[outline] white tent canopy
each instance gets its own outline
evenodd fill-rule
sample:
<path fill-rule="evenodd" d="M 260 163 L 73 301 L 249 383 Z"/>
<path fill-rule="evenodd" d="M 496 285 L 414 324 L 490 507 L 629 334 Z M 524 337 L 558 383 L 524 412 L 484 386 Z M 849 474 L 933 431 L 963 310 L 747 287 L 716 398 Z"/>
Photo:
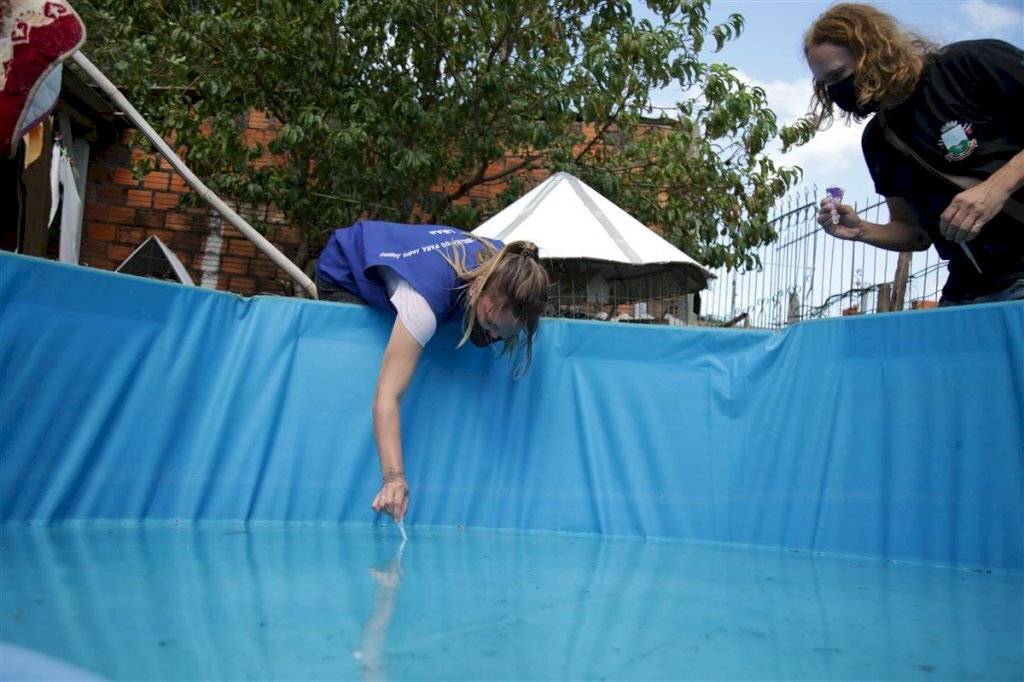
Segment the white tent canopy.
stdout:
<path fill-rule="evenodd" d="M 705 288 L 707 279 L 713 276 L 706 268 L 580 180 L 566 172 L 558 172 L 474 230 L 473 234 L 503 241 L 528 240 L 537 244 L 542 258 L 561 260 L 584 260 L 631 266 L 674 265 L 688 271 L 689 291 Z"/>

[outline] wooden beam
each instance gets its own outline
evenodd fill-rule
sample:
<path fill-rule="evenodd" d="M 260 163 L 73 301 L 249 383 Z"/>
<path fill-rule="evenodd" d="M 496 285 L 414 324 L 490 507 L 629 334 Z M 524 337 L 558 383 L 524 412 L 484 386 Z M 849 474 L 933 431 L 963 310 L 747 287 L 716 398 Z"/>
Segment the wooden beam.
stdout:
<path fill-rule="evenodd" d="M 904 310 L 907 282 L 908 284 L 912 252 L 901 252 L 898 257 L 894 279 L 890 308 L 891 311 L 899 311 Z"/>
<path fill-rule="evenodd" d="M 877 308 L 876 312 L 881 313 L 890 312 L 892 302 L 891 298 L 892 294 L 892 286 L 888 283 L 884 283 L 879 285 L 877 293 Z"/>

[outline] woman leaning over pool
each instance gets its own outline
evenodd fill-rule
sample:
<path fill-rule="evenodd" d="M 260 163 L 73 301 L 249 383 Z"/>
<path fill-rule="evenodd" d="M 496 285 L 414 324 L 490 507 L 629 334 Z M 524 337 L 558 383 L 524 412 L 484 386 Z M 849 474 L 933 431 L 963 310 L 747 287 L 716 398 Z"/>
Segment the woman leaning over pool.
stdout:
<path fill-rule="evenodd" d="M 478 347 L 501 342 L 501 354 L 520 358 L 517 370 L 526 371 L 532 359 L 533 338 L 546 305 L 549 283 L 547 272 L 539 262 L 537 246 L 530 242 L 503 243 L 482 239 L 451 227 L 364 221 L 334 231 L 317 263 L 316 282 L 320 299 L 364 304 L 397 315 L 382 360 L 373 403 L 374 434 L 384 483 L 371 504 L 400 522 L 409 507 L 409 489 L 404 472 L 401 436 L 401 400 L 410 383 L 424 346 L 433 336 L 438 325 L 459 318 L 464 328 L 459 346 L 470 340 Z"/>

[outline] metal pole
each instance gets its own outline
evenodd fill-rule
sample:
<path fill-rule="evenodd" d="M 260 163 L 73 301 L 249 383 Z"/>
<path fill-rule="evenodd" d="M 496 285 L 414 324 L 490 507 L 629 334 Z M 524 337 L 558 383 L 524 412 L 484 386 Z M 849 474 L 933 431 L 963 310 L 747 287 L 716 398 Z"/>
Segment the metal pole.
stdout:
<path fill-rule="evenodd" d="M 82 52 L 78 51 L 72 55 L 72 59 L 129 118 L 133 123 L 166 158 L 200 197 L 209 204 L 261 251 L 303 288 L 312 299 L 317 299 L 316 287 L 307 275 L 262 235 L 243 219 L 204 184 L 184 163 L 115 86 Z"/>

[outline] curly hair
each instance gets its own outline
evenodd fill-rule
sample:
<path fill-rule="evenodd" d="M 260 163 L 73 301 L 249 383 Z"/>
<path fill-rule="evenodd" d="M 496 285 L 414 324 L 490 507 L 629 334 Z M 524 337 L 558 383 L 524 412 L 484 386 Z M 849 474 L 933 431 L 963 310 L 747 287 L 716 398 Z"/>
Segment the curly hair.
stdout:
<path fill-rule="evenodd" d="M 855 58 L 855 85 L 858 103 L 863 107 L 870 103 L 897 103 L 906 99 L 915 88 L 926 63 L 937 50 L 939 46 L 914 33 L 904 30 L 893 17 L 869 5 L 854 3 L 840 3 L 830 8 L 815 21 L 804 36 L 804 55 L 813 47 L 825 43 L 846 47 Z M 815 81 L 812 106 L 823 128 L 830 126 L 834 113 L 833 104 L 828 96 L 826 84 Z M 840 114 L 848 120 L 863 118 L 849 112 Z"/>
<path fill-rule="evenodd" d="M 503 302 L 502 310 L 509 310 L 525 332 L 523 336 L 515 335 L 503 340 L 501 355 L 513 356 L 522 345 L 525 349 L 525 360 L 518 365 L 515 373 L 518 377 L 528 369 L 532 361 L 533 339 L 546 306 L 550 284 L 549 275 L 539 261 L 537 244 L 526 241 L 514 241 L 497 250 L 488 241 L 469 235 L 486 246 L 476 253 L 477 264 L 470 268 L 466 263 L 465 250 L 457 243 L 451 258 L 444 256 L 463 282 L 462 288 L 467 298 L 463 324 L 463 335 L 458 345 L 462 346 L 471 337 L 476 316 L 476 310 L 481 294 L 496 294 Z"/>

